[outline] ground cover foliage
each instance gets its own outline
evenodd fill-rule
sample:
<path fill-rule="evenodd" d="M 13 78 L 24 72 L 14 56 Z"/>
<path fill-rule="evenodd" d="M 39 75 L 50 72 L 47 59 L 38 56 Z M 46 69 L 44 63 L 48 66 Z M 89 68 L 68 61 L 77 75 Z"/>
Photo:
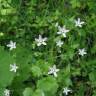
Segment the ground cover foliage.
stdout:
<path fill-rule="evenodd" d="M 68 95 L 69 96 L 96 96 L 96 0 L 0 0 L 0 96 L 64 96 Z"/>

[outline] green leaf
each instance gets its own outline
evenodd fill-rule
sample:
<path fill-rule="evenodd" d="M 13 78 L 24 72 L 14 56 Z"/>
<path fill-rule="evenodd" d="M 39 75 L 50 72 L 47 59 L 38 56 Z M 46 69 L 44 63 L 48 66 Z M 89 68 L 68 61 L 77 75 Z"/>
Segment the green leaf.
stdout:
<path fill-rule="evenodd" d="M 80 2 L 77 0 L 71 0 L 72 8 L 80 7 Z"/>
<path fill-rule="evenodd" d="M 92 71 L 94 72 L 89 73 L 89 78 L 92 83 L 93 86 L 96 86 L 96 71 Z"/>
<path fill-rule="evenodd" d="M 10 85 L 14 77 L 13 71 L 12 73 L 10 70 L 10 64 L 13 64 L 14 63 L 14 59 L 13 58 L 8 52 L 4 51 L 2 47 L 0 47 L 0 88 L 6 87 L 6 86 Z"/>
<path fill-rule="evenodd" d="M 32 66 L 32 72 L 33 76 L 38 77 L 42 75 L 41 69 L 37 66 Z"/>
<path fill-rule="evenodd" d="M 17 78 L 20 82 L 26 80 L 29 76 L 31 74 L 29 74 L 31 67 L 30 69 L 30 64 L 28 63 L 31 63 L 31 58 L 32 60 L 31 53 L 30 54 L 29 50 L 27 50 L 27 49 L 20 46 L 18 46 L 18 48 L 16 50 L 16 63 L 19 64 L 19 68 L 20 66 L 19 71 L 19 79 L 17 76 Z"/>
<path fill-rule="evenodd" d="M 37 88 L 38 88 L 45 92 L 50 92 L 48 93 L 53 94 L 57 91 L 58 85 L 56 81 L 57 80 L 52 77 L 47 77 L 45 78 L 44 78 L 38 81 L 37 84 Z"/>
<path fill-rule="evenodd" d="M 43 75 L 46 75 L 49 69 L 49 63 L 45 61 L 40 59 L 41 60 L 36 61 L 32 66 L 31 71 L 33 76 L 35 77 L 39 77 Z"/>
<path fill-rule="evenodd" d="M 38 89 L 37 89 L 32 96 L 45 96 L 45 94 L 42 90 Z"/>
<path fill-rule="evenodd" d="M 18 69 L 18 73 L 13 82 L 12 81 L 12 86 L 14 89 L 15 90 L 19 89 L 17 90 L 21 89 L 21 91 L 24 87 L 24 84 L 26 84 L 22 82 L 26 81 L 30 76 L 31 66 L 30 67 L 32 60 L 31 62 L 32 58 L 30 54 L 32 53 L 28 51 L 30 50 L 28 50 L 25 48 L 18 45 L 17 46 L 17 47 L 14 53 L 16 54 L 15 60 L 16 58 L 16 63 L 18 64 L 19 68 Z M 20 92 L 22 91 L 18 92 L 18 94 L 22 93 Z M 18 86 L 19 85 L 21 86 Z"/>
<path fill-rule="evenodd" d="M 23 96 L 33 96 L 33 93 L 32 88 L 25 88 L 24 93 L 23 91 Z"/>

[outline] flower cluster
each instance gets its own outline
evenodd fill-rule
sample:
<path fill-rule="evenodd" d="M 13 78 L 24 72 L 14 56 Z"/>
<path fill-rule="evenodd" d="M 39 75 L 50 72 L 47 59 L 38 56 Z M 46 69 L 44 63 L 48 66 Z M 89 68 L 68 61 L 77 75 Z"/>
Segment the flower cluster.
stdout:
<path fill-rule="evenodd" d="M 56 28 L 57 26 L 58 30 L 57 34 L 63 36 L 65 38 L 68 36 L 66 34 L 71 30 L 66 29 L 65 25 L 62 27 L 58 25 L 60 24 L 56 23 L 55 26 Z M 47 45 L 45 41 L 48 39 L 46 37 L 44 38 L 43 39 L 41 35 L 40 34 L 38 39 L 35 39 L 35 40 L 37 44 L 37 46 L 46 45 Z M 61 69 L 57 69 L 55 64 L 54 66 L 53 64 L 53 67 L 50 67 L 49 70 L 48 74 L 53 74 L 54 77 L 57 77 L 57 72 L 61 71 L 59 70 Z M 78 27 L 82 27 L 82 25 L 86 22 L 81 21 L 79 17 L 76 21 L 75 19 L 75 26 Z M 82 56 L 83 56 L 88 53 L 86 52 L 85 48 L 77 50 L 80 52 L 78 54 Z M 56 46 L 59 47 L 63 47 L 61 46 L 65 43 L 63 41 L 59 40 L 57 41 L 56 42 Z M 65 89 L 64 87 L 63 93 L 66 95 L 68 95 L 69 92 L 72 92 L 72 90 L 70 90 L 66 87 Z"/>
<path fill-rule="evenodd" d="M 55 27 L 59 29 L 58 30 L 57 35 L 62 36 L 64 38 L 68 37 L 67 36 L 67 34 L 70 30 L 65 27 L 65 25 L 62 27 L 58 25 L 60 24 L 56 23 Z M 47 43 L 46 43 L 48 39 L 47 37 L 42 38 L 44 37 L 41 35 L 40 34 L 38 38 L 35 38 L 35 41 L 38 47 L 42 45 L 47 45 Z M 54 66 L 53 64 L 53 66 L 49 68 L 48 75 L 54 75 L 52 76 L 57 77 L 58 76 L 57 73 L 58 71 L 59 73 L 60 69 L 57 69 L 55 64 Z M 15 64 L 17 63 L 12 63 L 14 64 L 10 64 L 10 69 L 8 69 L 12 72 L 16 73 L 18 68 L 20 68 Z M 7 46 L 7 48 L 8 46 L 10 51 L 11 51 L 16 48 L 16 42 L 10 41 L 9 45 L 8 43 Z M 79 17 L 78 19 L 73 22 L 75 22 L 75 26 L 78 27 L 80 27 L 81 28 L 85 22 L 81 21 Z M 82 56 L 86 55 L 87 53 L 85 49 L 86 48 L 81 48 L 83 49 L 78 49 L 78 54 Z M 62 40 L 62 38 L 61 38 L 57 41 L 56 42 L 56 46 L 60 48 L 61 48 L 64 43 Z M 65 95 L 69 95 L 67 94 L 72 92 L 72 90 L 71 90 L 66 87 L 64 88 L 63 87 L 63 92 Z M 4 92 L 5 96 L 10 96 L 10 90 L 6 89 Z"/>
<path fill-rule="evenodd" d="M 10 41 L 9 45 L 8 43 L 7 46 L 7 48 L 8 46 L 10 51 L 16 48 L 16 42 Z M 16 66 L 15 62 L 14 64 L 10 64 L 10 71 L 16 72 L 18 68 L 18 66 Z"/>

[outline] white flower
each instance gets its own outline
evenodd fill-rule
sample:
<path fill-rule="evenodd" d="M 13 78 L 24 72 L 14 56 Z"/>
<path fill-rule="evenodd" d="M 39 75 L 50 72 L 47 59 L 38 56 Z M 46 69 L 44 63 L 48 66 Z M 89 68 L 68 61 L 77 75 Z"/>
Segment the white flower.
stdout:
<path fill-rule="evenodd" d="M 66 29 L 65 26 L 61 27 L 59 25 L 58 30 L 60 31 L 56 33 L 59 34 L 63 35 L 63 37 L 66 37 L 66 33 L 70 31 Z"/>
<path fill-rule="evenodd" d="M 10 64 L 10 71 L 12 71 L 16 73 L 16 72 L 18 68 L 18 66 L 16 66 L 15 62 L 14 64 Z"/>
<path fill-rule="evenodd" d="M 86 51 L 83 47 L 83 49 L 79 49 L 79 55 L 83 56 L 88 53 Z"/>
<path fill-rule="evenodd" d="M 63 45 L 63 41 L 60 40 L 56 42 L 56 44 L 59 48 L 60 47 Z"/>
<path fill-rule="evenodd" d="M 53 74 L 55 78 L 56 76 L 57 78 L 57 73 L 59 70 L 60 69 L 56 69 L 56 65 L 52 65 L 54 66 L 50 68 L 48 74 Z"/>
<path fill-rule="evenodd" d="M 78 27 L 76 26 L 81 27 L 82 27 L 82 26 L 85 22 L 84 21 L 80 21 L 80 19 L 79 17 L 76 21 L 75 19 L 75 26 Z"/>
<path fill-rule="evenodd" d="M 16 47 L 16 42 L 10 41 L 9 45 L 8 43 L 7 46 L 8 48 L 9 46 L 10 50 L 17 48 Z"/>
<path fill-rule="evenodd" d="M 46 45 L 46 42 L 44 42 L 48 40 L 47 39 L 46 37 L 44 38 L 43 39 L 41 35 L 40 34 L 38 39 L 35 39 L 35 40 L 37 44 L 37 46 Z"/>
<path fill-rule="evenodd" d="M 4 96 L 10 96 L 10 90 L 6 89 L 4 91 Z"/>
<path fill-rule="evenodd" d="M 71 90 L 66 87 L 64 88 L 63 89 L 63 93 L 66 95 L 68 95 L 69 92 L 72 92 L 72 90 Z"/>

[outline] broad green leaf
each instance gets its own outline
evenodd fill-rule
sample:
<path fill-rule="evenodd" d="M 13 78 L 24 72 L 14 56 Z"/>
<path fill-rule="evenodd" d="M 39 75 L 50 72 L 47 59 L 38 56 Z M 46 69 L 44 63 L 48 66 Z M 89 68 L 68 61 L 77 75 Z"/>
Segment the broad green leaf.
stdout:
<path fill-rule="evenodd" d="M 4 51 L 4 50 L 1 46 L 0 48 L 0 88 L 5 87 L 6 87 L 11 84 L 11 83 L 13 79 L 15 74 L 14 73 L 10 71 L 10 64 L 13 64 L 14 63 L 14 59 L 13 58 L 10 54 L 9 52 Z"/>
<path fill-rule="evenodd" d="M 39 66 L 32 66 L 32 70 L 31 68 L 33 76 L 38 77 L 42 75 L 41 68 L 40 70 Z"/>
<path fill-rule="evenodd" d="M 44 78 L 38 81 L 37 84 L 37 88 L 38 88 L 45 92 L 49 92 L 49 93 L 53 94 L 57 91 L 58 85 L 56 81 L 57 80 L 52 77 L 47 77 L 45 78 Z"/>
<path fill-rule="evenodd" d="M 42 90 L 38 89 L 37 89 L 32 96 L 45 96 L 45 94 Z"/>
<path fill-rule="evenodd" d="M 25 88 L 24 93 L 23 91 L 23 96 L 33 96 L 33 92 L 32 88 Z"/>

